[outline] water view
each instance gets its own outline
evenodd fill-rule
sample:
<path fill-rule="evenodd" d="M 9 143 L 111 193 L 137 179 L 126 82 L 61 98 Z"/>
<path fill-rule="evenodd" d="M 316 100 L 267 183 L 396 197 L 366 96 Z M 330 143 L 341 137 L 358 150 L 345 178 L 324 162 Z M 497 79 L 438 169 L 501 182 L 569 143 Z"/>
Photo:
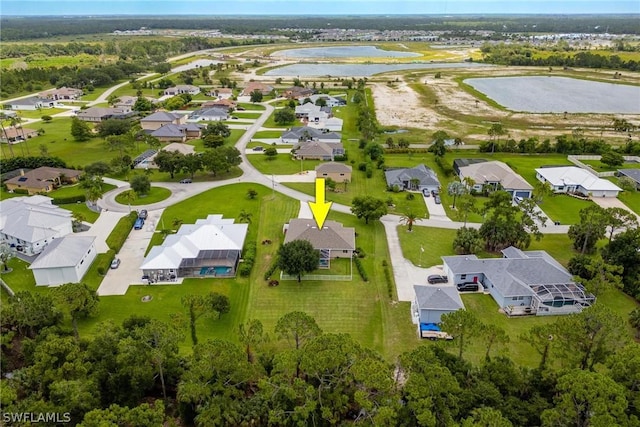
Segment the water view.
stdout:
<path fill-rule="evenodd" d="M 276 57 L 299 58 L 340 58 L 363 57 L 373 57 L 377 58 L 382 57 L 418 57 L 422 55 L 412 52 L 393 51 L 383 50 L 373 46 L 336 46 L 334 47 L 328 47 L 306 48 L 294 49 L 278 51 L 271 55 Z"/>
<path fill-rule="evenodd" d="M 179 72 L 186 71 L 191 69 L 198 68 L 208 67 L 213 64 L 214 65 L 219 63 L 222 61 L 215 60 L 201 59 L 196 60 L 183 65 L 176 67 L 171 70 L 173 72 Z"/>
<path fill-rule="evenodd" d="M 565 77 L 530 76 L 532 77 L 523 77 L 470 78 L 463 81 L 509 110 L 536 113 L 606 113 L 635 114 L 640 113 L 640 87 L 621 84 L 607 83 L 576 79 Z"/>
<path fill-rule="evenodd" d="M 463 68 L 486 67 L 492 65 L 469 62 L 463 62 L 461 63 L 415 63 L 393 64 L 294 64 L 285 66 L 267 71 L 264 75 L 271 76 L 281 76 L 285 77 L 296 76 L 300 77 L 323 76 L 345 77 L 370 76 L 376 74 L 393 71 L 403 70 L 426 69 Z"/>

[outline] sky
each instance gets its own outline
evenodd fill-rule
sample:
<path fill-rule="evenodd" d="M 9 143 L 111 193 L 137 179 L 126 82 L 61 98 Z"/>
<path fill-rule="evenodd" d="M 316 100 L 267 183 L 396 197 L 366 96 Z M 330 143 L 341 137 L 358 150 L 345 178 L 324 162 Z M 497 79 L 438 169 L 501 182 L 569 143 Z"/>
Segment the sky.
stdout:
<path fill-rule="evenodd" d="M 640 14 L 640 0 L 627 1 L 603 0 L 514 0 L 507 1 L 489 0 L 390 0 L 296 0 L 182 0 L 1 0 L 0 5 L 0 16 L 16 15 L 20 16 L 49 15 L 67 16 L 72 15 L 92 16 L 97 15 L 358 15 L 429 14 L 600 14 L 604 13 L 621 14 Z"/>

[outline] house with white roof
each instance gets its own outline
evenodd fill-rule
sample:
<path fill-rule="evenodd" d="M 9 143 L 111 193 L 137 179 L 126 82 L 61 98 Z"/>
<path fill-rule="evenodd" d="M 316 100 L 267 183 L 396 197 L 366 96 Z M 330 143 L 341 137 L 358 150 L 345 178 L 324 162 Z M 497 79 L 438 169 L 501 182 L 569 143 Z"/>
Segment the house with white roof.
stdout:
<path fill-rule="evenodd" d="M 18 99 L 11 101 L 4 105 L 4 107 L 13 110 L 26 110 L 35 111 L 39 109 L 46 108 L 55 108 L 59 103 L 55 100 L 43 98 L 36 96 Z"/>
<path fill-rule="evenodd" d="M 146 256 L 140 268 L 144 277 L 153 282 L 171 281 L 177 278 L 192 277 L 234 277 L 239 263 L 249 224 L 235 224 L 233 219 L 224 219 L 220 214 L 197 220 L 195 224 L 182 224 L 176 234 L 168 235 L 162 245 L 153 247 Z"/>
<path fill-rule="evenodd" d="M 617 197 L 621 189 L 612 182 L 601 178 L 584 169 L 574 166 L 556 167 L 540 168 L 536 169 L 536 178 L 540 181 L 544 183 L 548 182 L 555 193 L 576 193 L 586 197 Z"/>
<path fill-rule="evenodd" d="M 341 134 L 333 132 L 323 132 L 320 130 L 307 126 L 302 127 L 293 127 L 289 130 L 282 133 L 281 138 L 282 143 L 289 144 L 294 144 L 300 142 L 310 141 L 328 143 L 334 143 L 336 144 L 341 142 Z"/>
<path fill-rule="evenodd" d="M 315 94 L 307 96 L 300 96 L 298 99 L 301 104 L 305 102 L 305 100 L 310 100 L 311 103 L 316 104 L 319 99 L 323 99 L 326 106 L 331 107 L 335 107 L 339 106 L 346 105 L 346 102 L 342 99 L 336 98 L 326 94 Z"/>
<path fill-rule="evenodd" d="M 343 125 L 343 119 L 335 117 L 330 117 L 332 118 L 328 118 L 321 120 L 316 121 L 308 120 L 307 126 L 312 128 L 317 129 L 323 132 L 341 132 Z"/>
<path fill-rule="evenodd" d="M 33 271 L 37 286 L 57 286 L 68 283 L 76 283 L 80 282 L 95 259 L 97 255 L 94 236 L 82 236 L 69 235 L 56 239 L 46 246 L 42 252 L 37 258 L 28 268 Z"/>
<path fill-rule="evenodd" d="M 200 92 L 200 88 L 196 86 L 192 85 L 177 85 L 172 87 L 171 87 L 164 90 L 164 95 L 176 95 L 185 94 L 196 95 Z"/>
<path fill-rule="evenodd" d="M 473 180 L 474 184 L 472 189 L 478 191 L 483 191 L 483 186 L 489 186 L 496 190 L 501 189 L 509 193 L 513 197 L 530 198 L 533 191 L 533 187 L 519 175 L 514 172 L 509 166 L 502 162 L 498 161 L 487 161 L 469 164 L 458 168 L 460 180 L 463 183 L 465 178 L 469 178 Z"/>
<path fill-rule="evenodd" d="M 41 253 L 47 245 L 55 240 L 73 232 L 72 225 L 72 216 L 71 212 L 52 204 L 52 198 L 40 195 L 28 197 L 16 197 L 0 201 L 0 241 L 6 242 L 17 251 L 29 256 Z"/>
<path fill-rule="evenodd" d="M 545 251 L 530 251 L 524 252 L 514 247 L 509 247 L 502 250 L 503 258 L 491 258 L 481 259 L 474 255 L 448 256 L 442 257 L 444 274 L 456 285 L 475 283 L 480 285 L 489 292 L 501 309 L 510 314 L 524 314 L 547 315 L 578 313 L 595 302 L 595 297 L 586 291 L 582 285 L 574 281 L 571 274 Z"/>

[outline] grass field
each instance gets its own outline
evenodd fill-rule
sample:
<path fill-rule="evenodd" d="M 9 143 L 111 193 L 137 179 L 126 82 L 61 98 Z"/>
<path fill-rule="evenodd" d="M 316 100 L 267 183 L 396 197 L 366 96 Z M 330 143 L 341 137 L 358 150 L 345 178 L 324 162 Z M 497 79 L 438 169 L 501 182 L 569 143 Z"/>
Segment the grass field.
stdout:
<path fill-rule="evenodd" d="M 252 112 L 234 111 L 230 116 L 235 117 L 247 119 L 256 119 L 260 117 L 262 113 L 256 112 Z"/>
<path fill-rule="evenodd" d="M 115 201 L 118 203 L 125 205 L 131 204 L 133 206 L 146 205 L 154 203 L 159 202 L 168 198 L 171 196 L 171 191 L 165 188 L 161 187 L 151 186 L 151 190 L 148 194 L 141 196 L 137 196 L 134 191 L 134 199 L 130 201 L 128 199 L 128 194 L 126 193 L 130 193 L 134 190 L 129 190 L 121 193 L 116 196 Z"/>
<path fill-rule="evenodd" d="M 596 172 L 615 171 L 622 169 L 633 169 L 638 168 L 638 163 L 625 163 L 619 166 L 611 166 L 604 164 L 598 160 L 579 160 L 583 163 L 591 166 Z"/>
<path fill-rule="evenodd" d="M 293 160 L 290 154 L 277 154 L 276 159 L 268 160 L 267 156 L 258 154 L 247 156 L 251 164 L 262 173 L 268 175 L 274 174 L 279 175 L 284 175 L 300 173 L 302 171 L 312 171 L 309 173 L 316 173 L 314 172 L 316 166 L 322 162 L 319 160 Z"/>
<path fill-rule="evenodd" d="M 563 194 L 557 194 L 545 197 L 539 207 L 554 221 L 558 221 L 563 225 L 575 224 L 579 222 L 580 218 L 579 214 L 580 210 L 587 208 L 593 204 L 591 201 L 579 199 Z"/>
<path fill-rule="evenodd" d="M 640 216 L 640 192 L 634 192 L 624 191 L 619 193 L 618 198 L 621 201 L 633 211 Z"/>
<path fill-rule="evenodd" d="M 91 223 L 93 223 L 99 218 L 99 213 L 91 210 L 87 207 L 86 203 L 76 203 L 72 204 L 66 204 L 58 205 L 59 207 L 70 211 L 74 213 L 79 213 L 84 217 L 84 221 Z"/>
<path fill-rule="evenodd" d="M 263 139 L 270 138 L 268 139 L 276 138 L 280 138 L 283 132 L 282 130 L 262 130 L 264 131 L 259 131 L 254 134 L 253 138 L 258 139 Z"/>
<path fill-rule="evenodd" d="M 68 110 L 61 108 L 45 108 L 38 110 L 19 110 L 19 116 L 23 118 L 36 119 L 41 119 L 42 116 L 47 115 L 51 115 L 63 112 Z M 31 128 L 36 128 L 42 127 L 43 123 L 35 123 L 33 124 L 24 124 L 24 127 Z"/>

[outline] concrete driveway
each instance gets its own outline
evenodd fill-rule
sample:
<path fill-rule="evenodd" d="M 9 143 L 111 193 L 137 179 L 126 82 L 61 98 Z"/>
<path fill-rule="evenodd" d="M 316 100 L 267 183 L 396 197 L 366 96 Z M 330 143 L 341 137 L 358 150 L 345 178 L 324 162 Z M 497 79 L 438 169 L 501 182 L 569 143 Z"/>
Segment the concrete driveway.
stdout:
<path fill-rule="evenodd" d="M 442 204 L 436 204 L 433 196 L 426 197 L 421 193 L 428 211 L 431 219 L 439 220 L 444 221 L 452 221 L 448 217 L 444 208 Z"/>
<path fill-rule="evenodd" d="M 127 213 L 121 212 L 104 211 L 103 210 L 97 220 L 90 226 L 89 230 L 78 233 L 78 235 L 91 236 L 96 236 L 95 244 L 98 253 L 106 253 L 109 249 L 106 243 L 107 238 L 117 223 Z"/>
<path fill-rule="evenodd" d="M 120 251 L 116 256 L 121 262 L 117 269 L 110 269 L 107 273 L 97 291 L 98 295 L 102 296 L 113 295 L 125 295 L 130 284 L 141 284 L 141 280 L 142 274 L 140 268 L 144 259 L 145 252 L 154 233 L 158 222 L 164 210 L 164 209 L 157 210 L 148 212 L 148 216 L 143 229 L 139 230 L 132 229 L 128 237 Z"/>
<path fill-rule="evenodd" d="M 619 207 L 628 211 L 635 215 L 640 222 L 640 216 L 634 212 L 621 201 L 619 199 L 611 197 L 593 197 L 592 200 L 597 204 L 603 208 Z"/>

